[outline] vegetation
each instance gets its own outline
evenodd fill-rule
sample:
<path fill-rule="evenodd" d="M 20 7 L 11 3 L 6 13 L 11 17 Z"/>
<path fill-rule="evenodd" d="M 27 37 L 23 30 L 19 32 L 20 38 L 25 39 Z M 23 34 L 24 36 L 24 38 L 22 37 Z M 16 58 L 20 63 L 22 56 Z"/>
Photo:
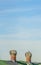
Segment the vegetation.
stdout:
<path fill-rule="evenodd" d="M 2 60 L 0 60 L 0 65 L 7 65 L 6 61 Z M 20 64 L 26 65 L 24 61 L 16 61 Z M 41 65 L 41 63 L 34 63 L 34 65 Z"/>

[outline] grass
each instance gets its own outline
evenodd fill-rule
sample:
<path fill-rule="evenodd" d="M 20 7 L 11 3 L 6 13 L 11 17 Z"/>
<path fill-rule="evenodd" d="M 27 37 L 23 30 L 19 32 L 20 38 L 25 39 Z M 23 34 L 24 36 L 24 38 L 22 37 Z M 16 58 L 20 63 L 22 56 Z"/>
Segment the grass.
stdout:
<path fill-rule="evenodd" d="M 7 65 L 6 61 L 2 60 L 0 60 L 0 65 Z M 22 61 L 18 61 L 19 64 L 26 65 L 24 63 L 26 62 Z M 34 63 L 34 65 L 41 65 L 41 63 Z"/>
<path fill-rule="evenodd" d="M 0 65 L 7 65 L 6 62 L 7 61 L 0 60 Z"/>

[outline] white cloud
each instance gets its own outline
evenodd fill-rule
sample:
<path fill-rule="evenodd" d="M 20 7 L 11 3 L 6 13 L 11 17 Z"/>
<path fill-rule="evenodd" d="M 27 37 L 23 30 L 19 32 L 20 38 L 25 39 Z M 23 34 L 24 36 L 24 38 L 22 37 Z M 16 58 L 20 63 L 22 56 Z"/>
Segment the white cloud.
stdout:
<path fill-rule="evenodd" d="M 36 8 L 38 7 L 34 8 L 36 7 L 32 8 L 34 7 L 31 8 L 29 7 L 27 8 L 21 8 L 9 9 L 5 9 L 0 11 L 0 14 L 5 13 L 9 13 L 14 12 L 12 13 L 19 12 L 27 12 L 25 11 L 29 12 L 28 11 L 40 10 L 41 10 L 41 8 Z"/>
<path fill-rule="evenodd" d="M 4 25 L 2 24 L 0 24 L 0 27 Z"/>
<path fill-rule="evenodd" d="M 6 13 L 17 12 L 23 12 L 28 11 L 32 11 L 32 9 L 30 8 L 17 8 L 15 9 L 10 9 L 2 10 L 1 9 L 0 14 L 2 13 Z"/>
<path fill-rule="evenodd" d="M 12 34 L 8 34 L 0 35 L 0 38 L 4 38 L 2 39 L 6 38 L 9 39 L 7 38 L 12 39 L 12 38 L 15 39 L 26 39 L 24 40 L 31 38 L 29 39 L 34 38 L 32 39 L 36 38 L 37 40 L 38 37 L 41 38 L 41 33 L 40 29 L 35 29 L 29 30 L 31 29 L 27 30 L 22 30 L 24 29 L 20 30 L 18 33 Z"/>
<path fill-rule="evenodd" d="M 24 25 L 32 22 L 33 23 L 34 22 L 36 24 L 36 23 L 41 23 L 41 16 L 32 16 L 32 17 L 28 17 L 28 18 L 27 17 L 19 17 L 15 19 L 16 21 L 20 22 L 14 26 L 13 26 L 10 24 L 10 26 L 7 24 L 8 22 L 6 23 L 6 25 L 5 25 L 5 22 L 4 25 L 6 26 L 6 30 L 7 30 L 7 32 L 12 32 L 11 34 L 8 34 L 8 35 L 0 35 L 0 38 L 2 38 L 2 37 L 7 37 L 7 38 L 10 38 L 11 37 L 11 38 L 28 38 L 34 36 L 35 37 L 35 36 L 40 36 L 41 37 L 41 34 L 40 33 L 41 33 L 41 26 L 40 29 L 39 28 L 35 28 L 34 29 L 32 28 L 31 29 L 27 27 L 26 29 L 24 26 L 21 26 L 21 24 L 24 24 Z M 16 34 L 13 34 L 15 30 L 16 31 Z M 2 24 L 0 24 L 1 26 Z M 22 23 L 20 24 L 20 23 Z M 13 19 L 12 19 L 13 20 Z M 14 23 L 13 23 L 14 24 Z M 37 25 L 36 25 L 37 26 Z"/>
<path fill-rule="evenodd" d="M 31 0 L 15 0 L 16 2 L 25 1 L 33 1 Z M 8 1 L 8 0 L 0 0 L 3 1 Z M 9 0 L 10 3 L 10 1 L 15 1 L 13 0 Z"/>
<path fill-rule="evenodd" d="M 21 1 L 33 1 L 31 0 L 20 0 Z M 18 0 L 16 0 L 16 1 L 20 1 Z"/>
<path fill-rule="evenodd" d="M 33 16 L 29 17 L 19 17 L 16 19 L 20 22 L 26 23 L 35 22 L 33 23 L 38 22 L 36 23 L 40 22 L 41 24 L 41 16 Z"/>

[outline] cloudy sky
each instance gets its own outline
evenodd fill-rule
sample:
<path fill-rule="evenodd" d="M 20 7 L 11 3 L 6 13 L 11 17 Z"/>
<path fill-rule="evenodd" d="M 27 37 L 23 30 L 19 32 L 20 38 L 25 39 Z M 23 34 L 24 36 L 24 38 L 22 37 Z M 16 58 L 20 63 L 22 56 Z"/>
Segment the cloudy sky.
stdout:
<path fill-rule="evenodd" d="M 32 57 L 32 61 L 35 62 L 41 62 L 41 0 L 0 0 L 0 59 L 9 60 L 10 59 L 9 56 L 10 58 L 9 54 L 9 50 L 13 49 L 17 50 L 18 54 L 17 55 L 17 60 L 25 60 L 25 52 L 27 51 L 31 51 L 33 55 Z"/>

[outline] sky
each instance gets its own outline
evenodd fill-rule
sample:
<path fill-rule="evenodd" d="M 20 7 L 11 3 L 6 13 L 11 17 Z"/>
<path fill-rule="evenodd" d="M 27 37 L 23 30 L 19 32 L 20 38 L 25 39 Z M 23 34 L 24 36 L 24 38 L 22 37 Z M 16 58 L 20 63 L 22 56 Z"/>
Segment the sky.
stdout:
<path fill-rule="evenodd" d="M 0 0 L 0 59 L 5 60 L 10 60 L 10 57 L 9 52 L 12 48 L 13 49 L 17 50 L 17 60 L 25 60 L 25 52 L 30 51 L 32 54 L 32 62 L 41 62 L 41 49 L 40 51 L 41 47 L 41 0 Z"/>

